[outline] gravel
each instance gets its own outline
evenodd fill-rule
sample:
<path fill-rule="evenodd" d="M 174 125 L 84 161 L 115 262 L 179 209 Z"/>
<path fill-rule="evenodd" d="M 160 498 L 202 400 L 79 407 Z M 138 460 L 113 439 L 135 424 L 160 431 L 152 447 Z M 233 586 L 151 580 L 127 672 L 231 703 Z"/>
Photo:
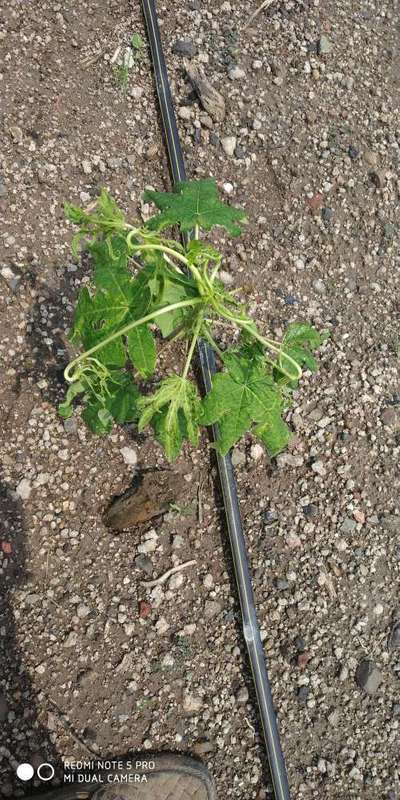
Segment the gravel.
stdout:
<path fill-rule="evenodd" d="M 242 239 L 230 243 L 223 233 L 211 238 L 224 250 L 224 266 L 265 331 L 277 339 L 290 321 L 307 319 L 331 335 L 319 354 L 320 372 L 305 374 L 286 417 L 295 434 L 284 459 L 254 458 L 255 441 L 248 435 L 234 451 L 238 489 L 253 573 L 256 600 L 292 793 L 296 800 L 393 799 L 398 791 L 399 664 L 397 639 L 399 580 L 399 296 L 398 223 L 399 118 L 395 66 L 398 43 L 397 18 L 393 4 L 355 4 L 347 0 L 272 3 L 245 29 L 251 13 L 261 4 L 195 2 L 183 5 L 174 1 L 159 9 L 175 104 L 188 175 L 215 176 L 229 203 L 245 207 L 249 221 Z M 102 185 L 109 188 L 131 220 L 151 211 L 140 202 L 143 186 L 167 189 L 169 172 L 156 110 L 147 48 L 132 68 L 126 91 L 117 84 L 111 62 L 117 47 L 127 48 L 134 30 L 144 34 L 138 5 L 89 4 L 6 4 L 2 18 L 6 35 L 0 38 L 2 91 L 0 339 L 2 444 L 0 575 L 2 582 L 0 713 L 4 717 L 0 755 L 0 796 L 15 798 L 33 791 L 15 780 L 15 764 L 42 758 L 55 763 L 60 781 L 60 755 L 86 756 L 79 738 L 101 753 L 119 754 L 144 749 L 198 753 L 215 775 L 218 796 L 255 800 L 270 796 L 262 737 L 252 695 L 241 704 L 237 699 L 243 686 L 251 686 L 213 461 L 205 435 L 197 448 L 187 448 L 173 468 L 186 490 L 185 504 L 151 523 L 115 534 L 104 526 L 103 516 L 112 499 L 131 487 L 133 469 L 168 467 L 150 432 L 139 437 L 133 425 L 116 429 L 103 440 L 90 435 L 79 416 L 63 422 L 56 413 L 64 392 L 62 369 L 73 353 L 66 337 L 78 288 L 89 278 L 88 262 L 71 257 L 71 230 L 61 211 L 64 200 L 90 205 Z M 191 558 L 197 562 L 179 581 L 150 590 L 141 583 Z M 169 350 L 164 362 L 179 369 L 182 354 L 178 344 Z M 187 696 L 202 705 L 192 713 L 182 707 Z M 138 463 L 125 464 L 123 449 L 134 450 Z M 197 90 L 185 77 L 186 66 L 192 70 Z M 178 41 L 186 43 L 186 53 L 171 51 Z"/>
<path fill-rule="evenodd" d="M 357 667 L 356 676 L 356 682 L 368 695 L 375 695 L 379 688 L 382 682 L 382 676 L 380 671 L 372 661 L 363 659 Z"/>

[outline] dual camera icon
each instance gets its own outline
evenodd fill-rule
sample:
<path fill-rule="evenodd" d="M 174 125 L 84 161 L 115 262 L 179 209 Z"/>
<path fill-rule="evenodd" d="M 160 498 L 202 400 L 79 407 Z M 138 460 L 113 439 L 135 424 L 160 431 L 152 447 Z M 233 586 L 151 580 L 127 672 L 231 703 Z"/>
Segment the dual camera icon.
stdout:
<path fill-rule="evenodd" d="M 36 772 L 37 777 L 42 781 L 46 782 L 52 780 L 55 774 L 54 767 L 50 763 L 44 762 L 37 767 Z M 35 771 L 34 767 L 29 763 L 23 763 L 18 765 L 16 772 L 18 778 L 22 781 L 26 782 L 30 780 L 34 777 Z"/>

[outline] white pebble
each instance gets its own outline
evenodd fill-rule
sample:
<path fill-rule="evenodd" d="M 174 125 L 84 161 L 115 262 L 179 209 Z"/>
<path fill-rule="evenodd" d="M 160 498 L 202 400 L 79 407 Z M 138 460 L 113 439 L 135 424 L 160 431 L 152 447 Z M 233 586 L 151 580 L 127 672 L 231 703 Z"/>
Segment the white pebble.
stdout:
<path fill-rule="evenodd" d="M 233 156 L 235 151 L 236 145 L 237 140 L 235 136 L 226 136 L 221 139 L 221 144 L 224 151 L 228 156 Z"/>
<path fill-rule="evenodd" d="M 236 67 L 231 68 L 228 73 L 230 79 L 233 80 L 239 80 L 245 78 L 246 74 L 244 70 L 236 66 Z"/>
<path fill-rule="evenodd" d="M 23 500 L 28 500 L 30 496 L 31 492 L 31 484 L 29 480 L 24 477 L 19 483 L 16 488 L 16 494 Z"/>
<path fill-rule="evenodd" d="M 259 461 L 264 455 L 264 449 L 261 445 L 257 443 L 252 445 L 250 451 L 251 458 L 256 461 Z"/>
<path fill-rule="evenodd" d="M 165 618 L 161 617 L 157 622 L 155 625 L 155 629 L 156 629 L 158 635 L 163 635 L 169 628 L 169 624 Z"/>
<path fill-rule="evenodd" d="M 124 462 L 129 466 L 135 466 L 137 463 L 137 455 L 136 451 L 132 448 L 128 447 L 123 447 L 120 452 L 121 452 Z"/>
<path fill-rule="evenodd" d="M 326 476 L 326 469 L 324 466 L 322 461 L 316 461 L 311 465 L 311 469 L 317 474 L 323 477 Z"/>

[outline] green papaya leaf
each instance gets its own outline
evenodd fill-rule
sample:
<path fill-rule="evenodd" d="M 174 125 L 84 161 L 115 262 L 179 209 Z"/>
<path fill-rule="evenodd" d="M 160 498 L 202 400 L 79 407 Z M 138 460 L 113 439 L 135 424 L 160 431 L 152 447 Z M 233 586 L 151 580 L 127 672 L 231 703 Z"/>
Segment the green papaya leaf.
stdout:
<path fill-rule="evenodd" d="M 139 398 L 138 405 L 141 414 L 138 425 L 139 432 L 143 430 L 148 424 L 153 423 L 157 437 L 164 447 L 168 460 L 173 461 L 180 451 L 184 439 L 189 439 L 192 444 L 197 444 L 199 432 L 198 419 L 200 411 L 200 398 L 195 385 L 191 381 L 176 375 L 163 380 L 158 390 L 152 396 Z"/>
<path fill-rule="evenodd" d="M 156 361 L 156 347 L 154 335 L 146 324 L 132 329 L 128 334 L 127 339 L 127 347 L 129 357 L 135 367 L 144 378 L 149 378 L 154 372 Z"/>
<path fill-rule="evenodd" d="M 180 182 L 175 185 L 173 193 L 166 193 L 149 190 L 145 191 L 143 197 L 146 202 L 153 202 L 160 209 L 161 213 L 147 221 L 147 227 L 151 230 L 159 231 L 172 225 L 178 224 L 182 232 L 187 232 L 198 226 L 206 231 L 215 226 L 223 226 L 233 237 L 241 234 L 241 225 L 247 220 L 244 212 L 221 202 L 219 198 L 215 179 L 204 179 L 206 180 Z"/>
<path fill-rule="evenodd" d="M 207 425 L 218 423 L 219 434 L 216 444 L 219 452 L 224 455 L 250 429 L 253 422 L 273 424 L 274 419 L 283 412 L 283 403 L 279 389 L 267 373 L 263 374 L 259 366 L 231 353 L 227 359 L 228 372 L 218 373 L 213 376 L 211 391 L 203 398 L 203 411 L 201 422 Z"/>

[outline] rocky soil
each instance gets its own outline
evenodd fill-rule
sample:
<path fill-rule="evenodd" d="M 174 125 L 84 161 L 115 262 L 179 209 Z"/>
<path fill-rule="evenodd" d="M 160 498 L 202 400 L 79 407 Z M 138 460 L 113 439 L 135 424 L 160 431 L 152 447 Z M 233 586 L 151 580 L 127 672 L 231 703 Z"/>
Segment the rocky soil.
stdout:
<path fill-rule="evenodd" d="M 395 800 L 400 797 L 398 746 L 400 719 L 400 569 L 399 200 L 399 5 L 397 1 L 291 0 L 272 2 L 252 20 L 259 3 L 175 1 L 159 4 L 160 21 L 189 176 L 215 175 L 226 198 L 246 209 L 250 222 L 239 244 L 218 239 L 226 254 L 225 279 L 244 288 L 251 309 L 266 329 L 278 336 L 290 320 L 307 319 L 330 333 L 317 375 L 306 375 L 287 419 L 296 433 L 289 450 L 271 462 L 249 437 L 233 452 L 260 619 L 293 797 L 297 800 Z M 148 213 L 140 198 L 144 186 L 166 189 L 170 184 L 147 49 L 137 54 L 126 74 L 120 64 L 134 32 L 145 35 L 139 5 L 113 0 L 84 3 L 11 0 L 0 13 L 1 154 L 0 159 L 0 325 L 2 446 L 0 572 L 2 585 L 0 641 L 1 797 L 25 797 L 41 782 L 21 783 L 14 773 L 19 762 L 53 762 L 60 777 L 61 757 L 113 756 L 139 750 L 174 750 L 199 756 L 210 766 L 220 797 L 265 800 L 271 793 L 240 621 L 215 467 L 205 436 L 198 450 L 188 448 L 174 466 L 186 496 L 155 522 L 113 534 L 102 518 L 112 498 L 129 487 L 138 469 L 167 466 L 158 445 L 129 426 L 102 440 L 90 435 L 79 417 L 63 423 L 56 411 L 64 391 L 62 372 L 71 352 L 66 336 L 79 286 L 90 278 L 90 266 L 70 256 L 71 229 L 64 220 L 62 204 L 66 199 L 88 205 L 106 185 L 131 217 Z M 202 108 L 187 76 L 187 67 L 201 68 L 225 101 L 226 115 L 219 121 Z M 142 584 L 187 559 L 196 562 L 153 589 Z"/>

